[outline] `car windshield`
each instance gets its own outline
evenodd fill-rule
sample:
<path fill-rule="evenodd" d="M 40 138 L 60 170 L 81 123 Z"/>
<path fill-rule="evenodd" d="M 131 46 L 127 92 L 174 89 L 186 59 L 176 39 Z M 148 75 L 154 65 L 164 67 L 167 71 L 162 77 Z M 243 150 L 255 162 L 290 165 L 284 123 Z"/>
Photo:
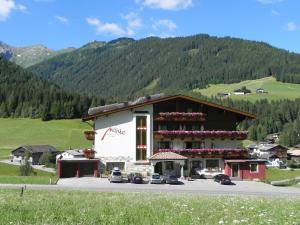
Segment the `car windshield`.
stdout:
<path fill-rule="evenodd" d="M 173 175 L 172 175 L 168 178 L 173 179 L 177 179 L 177 177 Z"/>
<path fill-rule="evenodd" d="M 141 176 L 141 174 L 139 173 L 135 173 L 134 176 Z"/>
<path fill-rule="evenodd" d="M 117 171 L 115 171 L 114 173 L 113 171 L 113 176 L 121 176 L 121 172 Z"/>
<path fill-rule="evenodd" d="M 160 175 L 152 175 L 152 178 L 155 179 L 160 179 Z"/>

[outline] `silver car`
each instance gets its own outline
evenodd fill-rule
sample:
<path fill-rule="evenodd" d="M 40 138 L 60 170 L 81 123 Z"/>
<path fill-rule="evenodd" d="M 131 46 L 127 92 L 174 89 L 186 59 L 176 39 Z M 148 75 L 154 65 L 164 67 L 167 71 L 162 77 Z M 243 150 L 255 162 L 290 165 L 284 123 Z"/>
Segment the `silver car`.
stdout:
<path fill-rule="evenodd" d="M 122 175 L 120 170 L 113 170 L 108 178 L 108 181 L 109 179 L 110 183 L 115 182 L 119 182 L 119 183 L 123 182 Z"/>
<path fill-rule="evenodd" d="M 155 173 L 153 173 L 150 178 L 150 183 L 153 184 L 159 184 L 163 183 L 163 178 L 159 175 L 161 174 Z"/>

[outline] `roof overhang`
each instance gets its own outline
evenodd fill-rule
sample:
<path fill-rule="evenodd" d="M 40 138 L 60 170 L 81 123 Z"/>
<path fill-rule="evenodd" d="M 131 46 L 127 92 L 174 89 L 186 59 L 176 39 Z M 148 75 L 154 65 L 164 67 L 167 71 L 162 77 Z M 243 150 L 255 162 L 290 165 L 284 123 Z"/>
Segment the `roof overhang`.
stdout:
<path fill-rule="evenodd" d="M 207 100 L 197 99 L 189 96 L 181 95 L 176 95 L 172 96 L 168 96 L 157 99 L 151 100 L 141 103 L 133 105 L 124 106 L 124 107 L 111 110 L 110 111 L 100 112 L 94 115 L 90 115 L 82 118 L 82 121 L 96 120 L 99 117 L 105 116 L 116 113 L 141 107 L 153 104 L 171 100 L 178 99 L 182 99 L 191 101 L 209 106 L 223 110 L 241 115 L 249 119 L 255 119 L 255 115 L 232 108 L 214 103 L 206 101 Z"/>

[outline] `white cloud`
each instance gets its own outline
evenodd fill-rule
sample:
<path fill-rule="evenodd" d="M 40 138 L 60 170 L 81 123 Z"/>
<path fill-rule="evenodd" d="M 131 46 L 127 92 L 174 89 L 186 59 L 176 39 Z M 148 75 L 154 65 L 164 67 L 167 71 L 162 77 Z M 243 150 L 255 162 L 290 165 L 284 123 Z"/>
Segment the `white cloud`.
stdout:
<path fill-rule="evenodd" d="M 292 22 L 290 22 L 286 24 L 285 29 L 290 32 L 292 32 L 298 29 L 299 27 L 296 23 Z"/>
<path fill-rule="evenodd" d="M 89 18 L 86 18 L 86 22 L 90 25 L 95 27 L 97 33 L 103 33 L 116 36 L 121 36 L 126 34 L 126 33 L 118 24 L 114 23 L 102 23 L 99 19 L 91 17 L 87 17 Z"/>
<path fill-rule="evenodd" d="M 121 25 L 114 23 L 105 23 L 96 18 L 90 17 L 86 18 L 86 22 L 90 25 L 95 27 L 96 28 L 96 32 L 100 34 L 101 33 L 107 34 L 115 36 L 133 36 L 135 35 L 137 30 L 143 26 L 142 21 L 138 14 L 133 12 L 131 12 L 125 15 L 121 15 L 122 18 L 126 21 L 126 25 L 121 26 Z"/>
<path fill-rule="evenodd" d="M 193 4 L 193 0 L 136 0 L 136 2 L 146 7 L 153 8 L 157 8 L 167 10 L 176 10 L 185 9 L 192 6 Z"/>
<path fill-rule="evenodd" d="M 26 6 L 25 6 L 21 4 L 16 4 L 14 0 L 0 0 L 0 21 L 6 21 L 11 13 L 15 10 L 17 11 L 26 12 L 27 10 Z"/>
<path fill-rule="evenodd" d="M 162 30 L 160 29 L 164 30 L 173 31 L 178 28 L 177 27 L 177 26 L 173 21 L 166 19 L 160 19 L 162 20 L 154 21 L 153 19 L 153 23 L 152 28 L 155 30 Z"/>
<path fill-rule="evenodd" d="M 59 15 L 55 16 L 56 19 L 62 23 L 68 24 L 67 23 L 69 22 L 68 18 L 61 16 L 57 16 Z"/>
<path fill-rule="evenodd" d="M 271 10 L 272 15 L 279 16 L 281 14 L 279 12 L 275 10 Z"/>
<path fill-rule="evenodd" d="M 279 3 L 285 0 L 255 0 L 258 2 L 264 4 L 272 4 Z"/>
<path fill-rule="evenodd" d="M 143 26 L 141 18 L 139 17 L 137 13 L 131 12 L 121 17 L 127 21 L 127 28 L 126 26 L 127 33 L 130 37 L 131 36 L 135 35 L 137 29 L 138 29 Z"/>

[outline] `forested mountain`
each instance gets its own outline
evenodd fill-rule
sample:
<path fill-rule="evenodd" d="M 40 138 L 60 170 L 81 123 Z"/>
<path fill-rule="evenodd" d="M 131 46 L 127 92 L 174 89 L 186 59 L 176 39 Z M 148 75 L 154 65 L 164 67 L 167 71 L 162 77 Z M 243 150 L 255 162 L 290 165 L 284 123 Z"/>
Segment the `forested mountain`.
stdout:
<path fill-rule="evenodd" d="M 52 58 L 30 68 L 36 74 L 53 81 L 67 89 L 92 93 L 103 96 L 124 96 L 157 92 L 167 89 L 182 89 L 186 90 L 205 87 L 209 84 L 218 83 L 229 83 L 242 81 L 246 79 L 256 79 L 272 75 L 281 81 L 300 83 L 300 55 L 276 48 L 264 43 L 226 37 L 222 38 L 213 37 L 206 35 L 197 35 L 195 36 L 160 39 L 156 37 L 151 37 L 136 41 L 129 39 L 118 39 L 109 43 L 94 42 L 72 52 Z"/>
<path fill-rule="evenodd" d="M 11 46 L 6 44 L 2 42 L 0 42 L 0 55 L 1 55 L 6 59 L 12 61 L 21 66 L 25 68 L 33 65 L 47 59 L 60 54 L 70 52 L 74 50 L 74 48 L 70 48 L 64 49 L 57 51 L 52 50 L 42 45 L 36 45 L 24 47 L 19 47 L 21 48 Z"/>
<path fill-rule="evenodd" d="M 254 103 L 247 101 L 232 101 L 231 99 L 227 99 L 223 100 L 213 99 L 218 103 L 232 107 L 238 108 L 244 111 L 250 112 L 257 116 L 255 120 L 247 120 L 240 124 L 240 130 L 248 130 L 249 132 L 248 138 L 252 140 L 256 140 L 260 141 L 264 140 L 267 135 L 273 133 L 281 133 L 280 138 L 280 143 L 286 146 L 292 146 L 296 144 L 300 143 L 300 100 L 299 98 L 293 101 L 289 100 L 272 101 L 262 100 L 258 101 Z"/>
<path fill-rule="evenodd" d="M 19 117 L 42 118 L 43 120 L 69 118 L 81 118 L 84 113 L 86 113 L 91 104 L 97 105 L 105 103 L 101 99 L 93 98 L 77 94 L 72 94 L 65 91 L 56 85 L 44 80 L 40 77 L 36 76 L 11 62 L 8 61 L 2 57 L 0 57 L 0 117 Z"/>

